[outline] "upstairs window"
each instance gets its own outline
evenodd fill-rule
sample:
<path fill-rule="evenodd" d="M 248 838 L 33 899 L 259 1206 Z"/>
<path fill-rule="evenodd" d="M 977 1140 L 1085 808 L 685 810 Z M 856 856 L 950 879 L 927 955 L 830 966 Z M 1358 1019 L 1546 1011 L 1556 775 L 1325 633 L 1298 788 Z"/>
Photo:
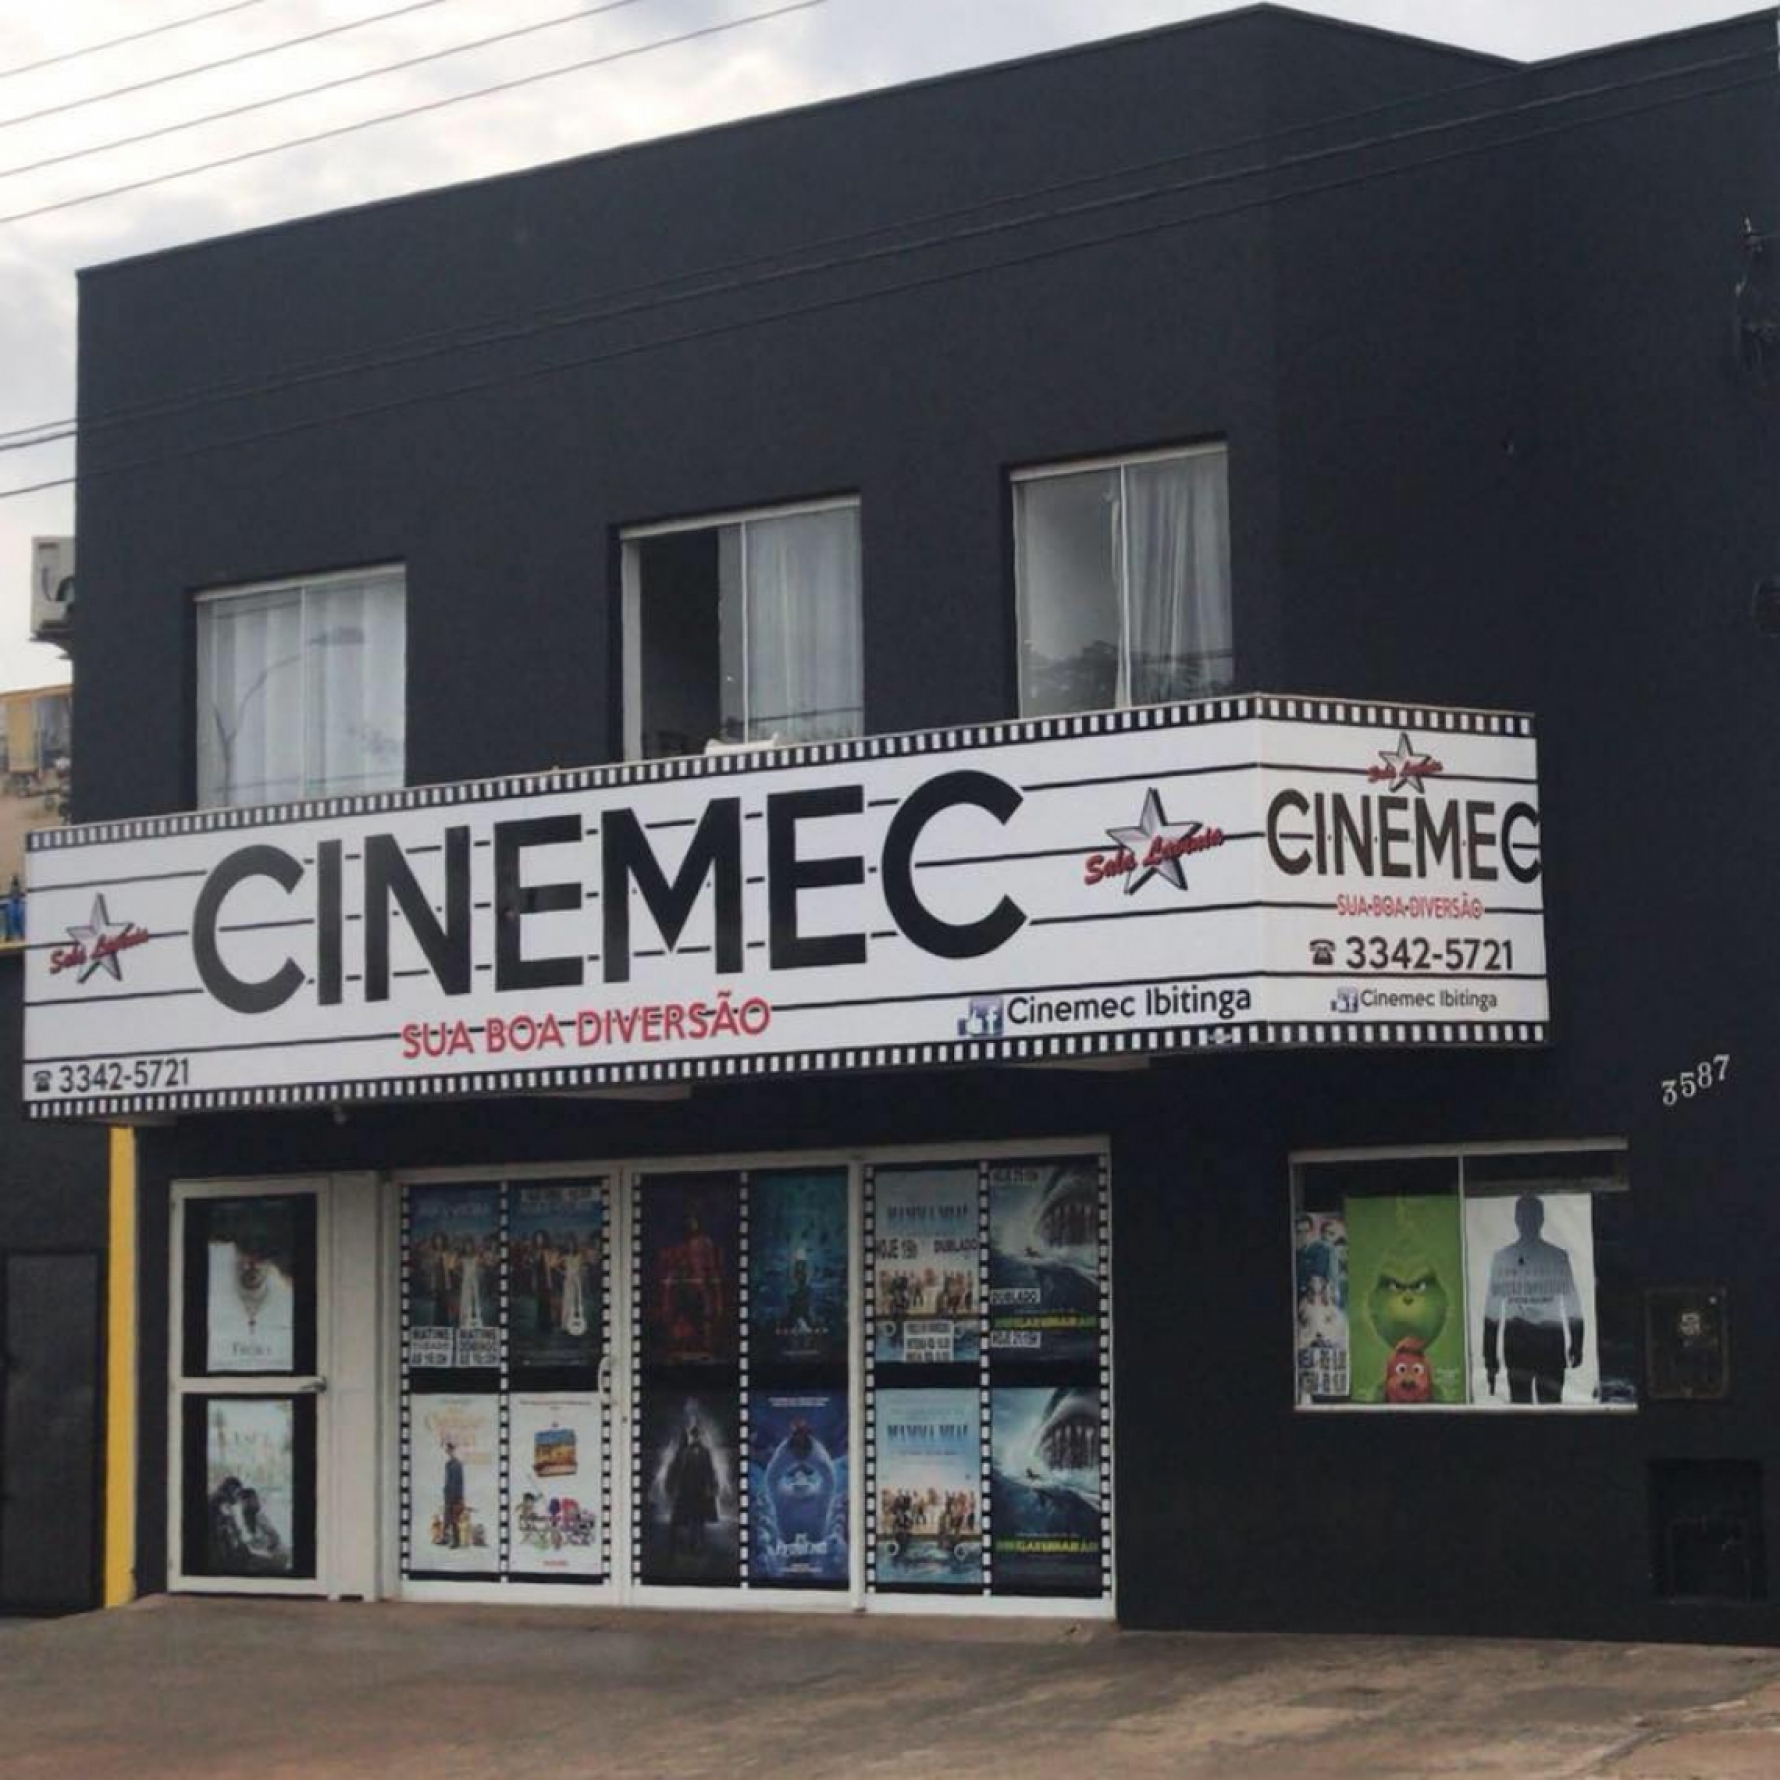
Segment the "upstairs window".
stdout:
<path fill-rule="evenodd" d="M 624 538 L 626 753 L 632 759 L 699 753 L 710 743 L 803 743 L 844 739 L 862 733 L 861 569 L 858 502 L 844 501 L 629 531 Z"/>
<path fill-rule="evenodd" d="M 1021 715 L 1027 717 L 1158 703 L 1217 694 L 1233 685 L 1227 450 L 1218 446 L 1022 471 L 1013 480 Z"/>
<path fill-rule="evenodd" d="M 254 805 L 305 798 L 343 796 L 401 787 L 405 769 L 405 578 L 401 568 L 389 568 L 206 594 L 197 607 L 198 802 L 201 807 Z"/>

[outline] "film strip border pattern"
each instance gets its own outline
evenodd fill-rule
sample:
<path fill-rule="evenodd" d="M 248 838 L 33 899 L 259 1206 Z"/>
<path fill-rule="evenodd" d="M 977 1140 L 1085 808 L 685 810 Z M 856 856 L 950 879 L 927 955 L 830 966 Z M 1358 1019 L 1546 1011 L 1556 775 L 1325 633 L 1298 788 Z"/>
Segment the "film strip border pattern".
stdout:
<path fill-rule="evenodd" d="M 646 1063 L 553 1067 L 458 1076 L 404 1077 L 38 1100 L 24 1107 L 31 1118 L 100 1117 L 199 1110 L 238 1110 L 469 1098 L 578 1089 L 644 1086 L 920 1068 L 1190 1052 L 1211 1049 L 1534 1047 L 1550 1042 L 1550 1022 L 1262 1022 L 1135 1032 L 1124 1029 L 1036 1038 L 970 1040 Z"/>
<path fill-rule="evenodd" d="M 601 1355 L 611 1354 L 613 1242 L 613 1198 L 610 1178 L 589 1180 L 550 1179 L 524 1183 L 501 1179 L 468 1181 L 458 1186 L 403 1185 L 400 1197 L 400 1230 L 399 1563 L 403 1579 L 487 1585 L 546 1583 L 598 1587 L 606 1584 L 612 1575 L 613 1413 L 607 1393 L 533 1386 L 514 1378 L 511 1360 L 513 1194 L 526 1186 L 591 1188 L 600 1211 L 601 1259 Z M 484 1389 L 415 1391 L 412 1380 L 416 1369 L 436 1374 L 457 1369 L 415 1365 L 413 1279 L 415 1193 L 455 1191 L 495 1193 L 497 1258 L 495 1286 L 497 1366 L 464 1368 Z M 514 1397 L 592 1397 L 598 1426 L 599 1574 L 552 1574 L 524 1567 L 514 1554 Z M 494 1400 L 495 1526 L 484 1530 L 495 1562 L 492 1568 L 451 1570 L 430 1566 L 416 1548 L 415 1529 L 422 1521 L 416 1470 L 417 1403 L 457 1396 Z M 494 1390 L 485 1387 L 490 1372 L 499 1380 Z"/>
<path fill-rule="evenodd" d="M 685 757 L 506 777 L 325 800 L 310 800 L 121 820 L 34 831 L 26 839 L 33 854 L 131 840 L 271 827 L 334 817 L 452 806 L 683 780 L 736 777 L 792 767 L 958 752 L 970 749 L 1199 726 L 1261 717 L 1269 720 L 1368 727 L 1393 726 L 1439 733 L 1531 738 L 1535 727 L 1530 714 L 1305 698 L 1259 693 L 1176 704 L 1019 720 L 947 730 L 896 733 L 843 741 L 757 748 L 744 753 Z"/>
<path fill-rule="evenodd" d="M 1016 1375 L 996 1381 L 991 1293 L 992 1183 L 998 1163 L 976 1163 L 976 1322 L 978 1342 L 975 1386 L 956 1387 L 976 1398 L 978 1419 L 977 1518 L 981 1550 L 980 1596 L 990 1597 L 1002 1592 L 1029 1597 L 1050 1593 L 1062 1598 L 1080 1597 L 1080 1588 L 1045 1590 L 1027 1586 L 997 1590 L 995 1570 L 994 1463 L 995 1389 L 1018 1388 L 1027 1382 Z M 925 1592 L 937 1599 L 958 1597 L 966 1591 L 945 1584 L 927 1590 L 886 1577 L 878 1560 L 886 1529 L 881 1508 L 879 1417 L 884 1387 L 877 1359 L 877 1331 L 882 1306 L 879 1279 L 879 1167 L 867 1163 L 863 1173 L 862 1237 L 865 1255 L 862 1285 L 864 1341 L 863 1386 L 865 1592 Z M 1096 1311 L 1093 1355 L 1083 1373 L 1094 1378 L 1096 1415 L 1094 1465 L 1098 1475 L 1098 1598 L 1110 1601 L 1113 1588 L 1113 1437 L 1110 1166 L 1105 1152 L 1093 1156 Z M 1009 1164 L 1066 1165 L 1089 1158 L 1046 1158 L 1041 1147 Z"/>

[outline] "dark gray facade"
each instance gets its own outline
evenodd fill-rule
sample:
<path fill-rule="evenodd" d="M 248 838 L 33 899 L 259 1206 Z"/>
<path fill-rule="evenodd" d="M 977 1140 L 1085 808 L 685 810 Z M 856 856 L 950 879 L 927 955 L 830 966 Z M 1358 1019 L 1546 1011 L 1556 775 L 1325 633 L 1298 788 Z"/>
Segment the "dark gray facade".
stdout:
<path fill-rule="evenodd" d="M 1771 742 L 1780 650 L 1751 624 L 1751 588 L 1780 569 L 1776 388 L 1739 325 L 1780 292 L 1741 235 L 1780 228 L 1771 15 L 1530 69 L 1263 9 L 93 270 L 81 286 L 80 820 L 177 812 L 193 800 L 193 596 L 209 588 L 395 560 L 408 569 L 407 779 L 414 785 L 620 757 L 620 527 L 845 492 L 862 500 L 867 729 L 961 726 L 1015 714 L 1010 469 L 1212 438 L 1229 444 L 1238 687 L 1534 711 L 1540 725 L 1555 1042 L 1526 1053 L 1195 1056 L 1125 1077 L 1013 1072 L 705 1088 L 685 1107 L 531 1103 L 186 1119 L 143 1136 L 143 1377 L 165 1373 L 167 1182 L 181 1177 L 921 1141 L 1111 1137 L 1117 1270 L 1118 1596 L 1126 1624 L 1774 1640 L 1772 1605 L 1658 1599 L 1657 1481 L 1683 1462 L 1773 1469 L 1780 1341 L 1768 1312 L 1768 1183 L 1780 1158 L 1768 985 L 1780 755 Z M 1301 1416 L 1283 1383 L 1291 1326 L 1287 1156 L 1299 1149 L 1581 1138 L 1629 1144 L 1637 1280 L 1728 1286 L 1736 1348 L 1732 1395 L 1612 1417 Z M 165 1559 L 164 1399 L 143 1391 L 141 1574 L 152 1587 Z M 1663 1081 L 1717 1053 L 1733 1059 L 1718 1093 L 1665 1107 Z M 350 375 L 269 388 L 305 365 L 371 358 Z"/>

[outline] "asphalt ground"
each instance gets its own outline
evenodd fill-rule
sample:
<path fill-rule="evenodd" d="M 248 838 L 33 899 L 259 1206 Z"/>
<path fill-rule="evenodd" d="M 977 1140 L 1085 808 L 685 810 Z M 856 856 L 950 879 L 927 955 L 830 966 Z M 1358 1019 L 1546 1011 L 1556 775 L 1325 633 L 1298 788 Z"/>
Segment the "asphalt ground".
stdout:
<path fill-rule="evenodd" d="M 0 1640 L 0 1777 L 287 1780 L 297 1776 L 374 1776 L 376 1780 L 572 1780 L 572 1776 L 999 1777 L 1022 1780 L 1168 1776 L 1170 1780 L 1426 1780 L 1459 1775 L 1521 1780 L 1775 1780 L 1780 1774 L 1780 1650 L 1529 1642 L 1140 1634 L 1055 1622 L 983 1622 L 153 1598 L 114 1612 L 8 1626 Z"/>

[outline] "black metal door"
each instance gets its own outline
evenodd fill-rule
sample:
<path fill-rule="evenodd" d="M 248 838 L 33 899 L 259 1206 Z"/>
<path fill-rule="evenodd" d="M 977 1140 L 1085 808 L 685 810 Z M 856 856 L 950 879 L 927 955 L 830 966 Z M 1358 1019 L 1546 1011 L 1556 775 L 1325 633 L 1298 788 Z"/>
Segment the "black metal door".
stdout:
<path fill-rule="evenodd" d="M 99 1495 L 98 1438 L 100 1263 L 96 1253 L 9 1253 L 0 1258 L 0 1328 L 5 1338 L 0 1357 L 0 1609 L 31 1612 L 75 1610 L 96 1605 Z"/>

